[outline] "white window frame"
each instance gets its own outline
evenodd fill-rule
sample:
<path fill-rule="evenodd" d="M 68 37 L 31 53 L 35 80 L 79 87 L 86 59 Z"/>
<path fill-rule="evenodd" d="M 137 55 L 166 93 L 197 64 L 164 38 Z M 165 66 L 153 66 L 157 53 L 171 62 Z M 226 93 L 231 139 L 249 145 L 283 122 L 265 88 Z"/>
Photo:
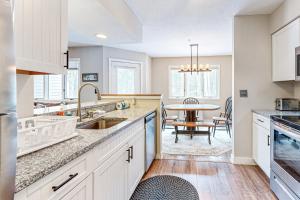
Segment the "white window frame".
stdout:
<path fill-rule="evenodd" d="M 43 75 L 44 77 L 44 94 L 44 98 L 36 98 L 33 100 L 44 100 L 55 101 L 57 100 L 49 99 L 49 75 Z M 62 99 L 60 100 L 69 100 L 76 99 L 79 97 L 73 98 L 66 98 L 65 92 L 66 78 L 66 74 L 61 74 L 62 76 L 62 90 L 61 88 L 62 95 Z M 79 65 L 78 69 L 72 68 L 67 69 L 70 70 L 78 70 L 78 75 L 79 87 L 80 85 L 80 79 L 81 75 L 80 71 L 80 67 Z M 80 63 L 80 58 L 70 58 L 70 60 L 79 60 Z"/>
<path fill-rule="evenodd" d="M 130 60 L 120 59 L 113 58 L 109 58 L 109 67 L 108 72 L 109 76 L 109 85 L 108 89 L 109 93 L 113 93 L 113 85 L 112 80 L 113 80 L 112 76 L 114 75 L 112 72 L 112 63 L 115 62 L 122 62 L 126 63 L 139 64 L 140 66 L 140 93 L 143 93 L 144 91 L 144 75 L 143 77 L 144 71 L 144 63 L 139 61 Z"/>
<path fill-rule="evenodd" d="M 186 95 L 186 81 L 187 83 L 186 73 L 188 73 L 189 72 L 184 73 L 184 96 L 182 97 L 176 97 L 172 96 L 171 91 L 172 91 L 172 87 L 171 82 L 172 84 L 171 77 L 171 70 L 180 70 L 180 66 L 172 66 L 172 65 L 168 67 L 168 85 L 169 83 L 168 90 L 168 98 L 172 100 L 183 100 L 186 98 L 191 97 Z M 214 69 L 218 69 L 217 79 L 218 83 L 217 84 L 218 86 L 217 97 L 193 97 L 202 100 L 218 100 L 220 99 L 221 85 L 221 68 L 220 64 L 216 64 L 214 65 L 210 65 L 211 67 L 209 68 Z M 199 72 L 200 73 L 211 73 L 209 72 Z M 193 73 L 197 73 L 197 72 L 193 72 Z"/>

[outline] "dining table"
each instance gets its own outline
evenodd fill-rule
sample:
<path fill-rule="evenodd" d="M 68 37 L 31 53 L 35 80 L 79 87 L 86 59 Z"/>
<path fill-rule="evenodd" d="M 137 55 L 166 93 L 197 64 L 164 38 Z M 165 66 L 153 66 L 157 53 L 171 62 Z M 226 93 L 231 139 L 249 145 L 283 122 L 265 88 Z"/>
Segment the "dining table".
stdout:
<path fill-rule="evenodd" d="M 166 105 L 165 108 L 166 110 L 175 111 L 184 111 L 186 112 L 186 116 L 185 121 L 188 122 L 196 122 L 197 120 L 197 111 L 212 111 L 219 110 L 221 107 L 217 105 L 211 104 L 168 104 L 170 105 Z"/>
<path fill-rule="evenodd" d="M 209 104 L 168 104 L 170 105 L 165 105 L 165 109 L 167 110 L 174 111 L 184 111 L 185 113 L 185 121 L 188 122 L 197 122 L 197 112 L 200 111 L 212 111 L 219 110 L 221 107 L 219 105 Z M 190 132 L 191 134 L 191 135 L 196 133 L 203 134 L 209 134 L 208 131 L 195 131 L 197 130 L 193 127 L 187 127 L 187 129 L 185 130 L 178 131 L 179 134 L 185 134 L 186 132 Z"/>

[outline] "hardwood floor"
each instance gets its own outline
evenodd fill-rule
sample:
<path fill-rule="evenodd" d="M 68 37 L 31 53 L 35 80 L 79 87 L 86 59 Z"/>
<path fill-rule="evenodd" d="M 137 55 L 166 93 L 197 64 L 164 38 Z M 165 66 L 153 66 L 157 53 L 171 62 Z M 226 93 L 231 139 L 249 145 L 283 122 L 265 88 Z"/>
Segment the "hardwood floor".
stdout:
<path fill-rule="evenodd" d="M 256 166 L 235 165 L 224 162 L 203 162 L 195 160 L 176 160 L 166 159 L 164 160 L 155 160 L 148 172 L 145 174 L 144 179 L 158 175 L 171 175 L 178 176 L 187 180 L 193 184 L 199 193 L 200 200 L 249 200 L 247 199 L 256 200 L 268 200 L 277 199 L 270 190 L 269 187 L 268 179 L 262 171 Z"/>

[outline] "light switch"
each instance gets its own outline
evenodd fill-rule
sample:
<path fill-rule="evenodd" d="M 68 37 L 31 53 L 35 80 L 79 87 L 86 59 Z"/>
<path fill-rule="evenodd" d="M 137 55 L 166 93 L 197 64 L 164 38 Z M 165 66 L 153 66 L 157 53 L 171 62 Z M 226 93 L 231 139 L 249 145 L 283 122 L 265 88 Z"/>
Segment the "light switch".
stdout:
<path fill-rule="evenodd" d="M 243 98 L 247 98 L 248 96 L 248 90 L 240 90 L 240 97 Z"/>

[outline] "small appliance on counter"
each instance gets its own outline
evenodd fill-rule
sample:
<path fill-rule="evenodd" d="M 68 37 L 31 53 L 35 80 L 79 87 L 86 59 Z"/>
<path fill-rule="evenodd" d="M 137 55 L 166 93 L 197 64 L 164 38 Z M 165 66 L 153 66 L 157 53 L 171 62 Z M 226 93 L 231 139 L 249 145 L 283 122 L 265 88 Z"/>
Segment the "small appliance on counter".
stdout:
<path fill-rule="evenodd" d="M 292 98 L 277 98 L 275 102 L 276 106 L 275 104 L 275 109 L 281 111 L 298 111 L 300 110 L 299 101 L 298 99 Z"/>

